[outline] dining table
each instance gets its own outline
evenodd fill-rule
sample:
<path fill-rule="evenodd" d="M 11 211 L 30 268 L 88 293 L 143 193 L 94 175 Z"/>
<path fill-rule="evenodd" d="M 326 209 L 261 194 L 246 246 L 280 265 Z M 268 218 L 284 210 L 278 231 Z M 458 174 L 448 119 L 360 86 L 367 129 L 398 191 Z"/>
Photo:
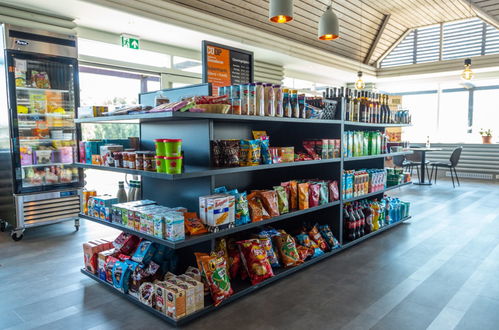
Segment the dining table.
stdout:
<path fill-rule="evenodd" d="M 412 147 L 407 150 L 412 150 L 415 154 L 417 152 L 421 153 L 421 158 L 420 171 L 421 175 L 419 179 L 419 180 L 420 181 L 413 184 L 420 185 L 432 185 L 431 181 L 431 177 L 427 182 L 425 177 L 426 171 L 426 153 L 429 152 L 442 151 L 443 149 L 442 148 L 420 147 Z"/>

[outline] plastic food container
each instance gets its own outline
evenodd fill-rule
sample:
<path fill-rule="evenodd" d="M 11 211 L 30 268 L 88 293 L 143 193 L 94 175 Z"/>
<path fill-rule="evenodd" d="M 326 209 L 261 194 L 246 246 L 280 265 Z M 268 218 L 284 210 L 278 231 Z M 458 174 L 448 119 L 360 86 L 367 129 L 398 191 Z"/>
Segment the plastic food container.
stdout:
<path fill-rule="evenodd" d="M 182 139 L 164 139 L 163 141 L 165 148 L 165 156 L 168 157 L 182 157 L 181 153 Z"/>
<path fill-rule="evenodd" d="M 35 156 L 36 164 L 48 164 L 52 162 L 52 150 L 36 150 L 35 152 Z"/>
<path fill-rule="evenodd" d="M 169 174 L 180 174 L 182 169 L 182 159 L 183 157 L 179 156 L 181 157 L 165 157 L 166 169 L 166 173 Z"/>
<path fill-rule="evenodd" d="M 155 156 L 156 164 L 156 171 L 159 173 L 165 173 L 166 171 L 166 161 L 165 157 L 161 156 Z"/>
<path fill-rule="evenodd" d="M 33 163 L 33 155 L 32 148 L 28 146 L 26 147 L 21 147 L 20 149 L 21 165 L 32 165 Z"/>
<path fill-rule="evenodd" d="M 166 156 L 166 152 L 165 148 L 164 139 L 156 139 L 154 140 L 155 144 L 156 156 L 158 156 L 162 157 Z"/>

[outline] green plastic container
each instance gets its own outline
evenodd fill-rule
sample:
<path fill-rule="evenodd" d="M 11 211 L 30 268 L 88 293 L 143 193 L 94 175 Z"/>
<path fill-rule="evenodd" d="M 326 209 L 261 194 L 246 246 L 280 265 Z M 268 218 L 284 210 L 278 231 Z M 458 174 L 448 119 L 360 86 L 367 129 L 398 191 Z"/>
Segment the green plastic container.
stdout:
<path fill-rule="evenodd" d="M 166 158 L 162 156 L 155 156 L 156 166 L 156 171 L 159 173 L 166 173 Z"/>
<path fill-rule="evenodd" d="M 162 157 L 166 156 L 166 151 L 165 146 L 164 139 L 156 139 L 154 140 L 155 144 L 156 156 L 158 156 Z"/>
<path fill-rule="evenodd" d="M 181 157 L 164 157 L 165 159 L 166 173 L 169 174 L 180 174 L 182 171 L 182 159 L 183 157 L 179 156 Z"/>
<path fill-rule="evenodd" d="M 165 156 L 168 157 L 182 157 L 181 153 L 182 139 L 165 139 L 163 140 L 165 151 Z"/>

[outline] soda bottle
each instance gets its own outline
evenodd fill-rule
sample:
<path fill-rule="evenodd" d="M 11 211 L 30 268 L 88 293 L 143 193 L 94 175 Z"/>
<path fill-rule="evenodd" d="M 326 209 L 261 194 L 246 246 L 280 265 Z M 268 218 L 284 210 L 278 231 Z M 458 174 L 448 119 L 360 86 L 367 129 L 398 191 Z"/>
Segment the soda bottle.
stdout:
<path fill-rule="evenodd" d="M 364 214 L 363 214 L 361 206 L 358 203 L 357 206 L 356 211 L 359 217 L 359 229 L 360 235 L 361 237 L 365 235 L 366 234 L 365 229 L 365 223 L 366 223 Z"/>
<path fill-rule="evenodd" d="M 345 236 L 347 240 L 351 241 L 355 240 L 355 223 L 352 218 L 351 214 L 346 206 L 345 206 L 343 210 L 344 212 L 344 219 L 345 229 L 344 227 Z"/>
<path fill-rule="evenodd" d="M 351 204 L 350 207 L 348 209 L 349 215 L 350 213 L 350 217 L 352 224 L 352 236 L 353 240 L 354 240 L 360 237 L 359 226 L 359 220 L 355 211 L 354 207 Z"/>
<path fill-rule="evenodd" d="M 379 229 L 380 228 L 379 219 L 379 204 L 377 200 L 376 199 L 372 202 L 371 206 L 372 210 L 372 219 L 373 231 L 375 231 Z"/>
<path fill-rule="evenodd" d="M 362 211 L 365 217 L 365 223 L 364 230 L 366 234 L 370 233 L 373 231 L 372 218 L 372 211 L 369 205 L 369 203 L 364 203 Z"/>

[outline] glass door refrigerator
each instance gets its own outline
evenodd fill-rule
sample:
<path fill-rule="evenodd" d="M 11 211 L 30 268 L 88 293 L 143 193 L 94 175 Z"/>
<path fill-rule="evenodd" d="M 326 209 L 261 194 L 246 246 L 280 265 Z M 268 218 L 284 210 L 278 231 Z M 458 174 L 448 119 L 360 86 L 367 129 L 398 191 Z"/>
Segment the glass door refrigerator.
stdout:
<path fill-rule="evenodd" d="M 6 24 L 2 26 L 2 52 L 0 58 L 5 74 L 0 77 L 3 82 L 7 103 L 0 103 L 0 117 L 9 119 L 8 124 L 0 119 L 0 169 L 10 168 L 11 186 L 10 192 L 4 188 L 1 209 L 6 210 L 10 207 L 11 211 L 1 213 L 0 229 L 5 230 L 12 226 L 11 236 L 15 240 L 21 240 L 26 228 L 75 219 L 75 228 L 79 228 L 78 214 L 81 202 L 82 172 L 73 165 L 76 159 L 77 130 L 74 121 L 79 100 L 78 71 L 76 37 L 14 26 Z"/>

